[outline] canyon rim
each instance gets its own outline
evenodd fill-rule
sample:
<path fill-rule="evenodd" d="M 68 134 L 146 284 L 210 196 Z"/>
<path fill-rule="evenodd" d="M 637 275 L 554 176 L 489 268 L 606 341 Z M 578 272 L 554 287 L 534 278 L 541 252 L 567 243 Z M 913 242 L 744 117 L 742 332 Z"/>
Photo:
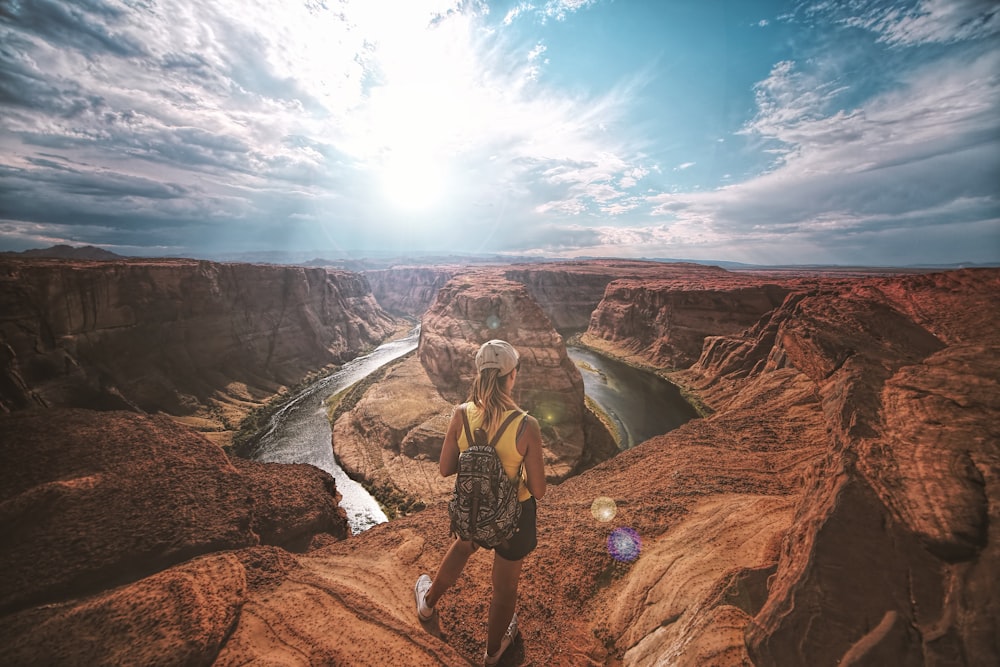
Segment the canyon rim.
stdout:
<path fill-rule="evenodd" d="M 550 426 L 546 464 L 553 485 L 539 508 L 539 548 L 526 559 L 519 604 L 523 635 L 503 661 L 505 665 L 980 665 L 1000 663 L 1000 541 L 996 534 L 1000 496 L 1000 269 L 888 275 L 729 271 L 707 266 L 602 260 L 486 267 L 404 268 L 367 272 L 174 260 L 73 261 L 4 258 L 0 263 L 0 457 L 0 561 L 5 571 L 0 598 L 0 640 L 11 664 L 467 664 L 481 656 L 489 594 L 488 558 L 474 557 L 432 626 L 421 626 L 413 611 L 411 582 L 437 564 L 449 542 L 444 501 L 450 482 L 434 478 L 435 443 L 450 405 L 461 395 L 474 338 L 498 331 L 519 341 L 536 365 L 538 394 L 519 397 L 535 409 L 553 401 L 568 408 Z M 384 479 L 423 498 L 427 508 L 350 537 L 332 478 L 313 467 L 245 461 L 223 450 L 240 417 L 309 374 L 359 355 L 392 334 L 395 314 L 423 319 L 420 348 L 366 388 L 335 423 L 333 448 L 358 475 Z M 584 408 L 579 374 L 565 358 L 564 333 L 576 330 L 587 346 L 669 377 L 702 405 L 705 416 L 615 455 Z M 641 536 L 641 551 L 634 561 L 615 560 L 606 549 L 610 532 L 624 526 Z M 615 521 L 600 523 L 589 510 L 598 496 L 616 501 Z M 397 416 L 384 409 L 410 387 L 420 406 Z M 360 432 L 367 435 L 366 455 L 347 451 Z"/>

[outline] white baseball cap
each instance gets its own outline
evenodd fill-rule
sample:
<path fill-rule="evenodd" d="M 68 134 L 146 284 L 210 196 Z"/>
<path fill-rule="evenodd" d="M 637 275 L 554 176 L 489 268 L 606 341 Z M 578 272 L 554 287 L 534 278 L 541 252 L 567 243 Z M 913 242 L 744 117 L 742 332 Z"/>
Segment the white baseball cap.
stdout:
<path fill-rule="evenodd" d="M 486 369 L 494 368 L 499 369 L 501 376 L 508 375 L 519 365 L 519 355 L 512 345 L 502 340 L 495 339 L 487 342 L 482 345 L 476 355 L 476 362 L 477 372 L 481 372 Z"/>

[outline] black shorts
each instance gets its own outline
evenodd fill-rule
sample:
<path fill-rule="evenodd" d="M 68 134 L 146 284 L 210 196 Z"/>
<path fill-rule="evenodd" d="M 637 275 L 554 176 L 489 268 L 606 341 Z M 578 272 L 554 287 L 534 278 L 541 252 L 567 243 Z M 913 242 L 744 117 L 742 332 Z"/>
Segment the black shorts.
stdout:
<path fill-rule="evenodd" d="M 521 513 L 517 528 L 514 534 L 508 542 L 507 548 L 500 546 L 493 548 L 497 555 L 509 561 L 517 561 L 522 559 L 532 551 L 537 545 L 536 510 L 537 506 L 534 496 L 521 502 Z"/>

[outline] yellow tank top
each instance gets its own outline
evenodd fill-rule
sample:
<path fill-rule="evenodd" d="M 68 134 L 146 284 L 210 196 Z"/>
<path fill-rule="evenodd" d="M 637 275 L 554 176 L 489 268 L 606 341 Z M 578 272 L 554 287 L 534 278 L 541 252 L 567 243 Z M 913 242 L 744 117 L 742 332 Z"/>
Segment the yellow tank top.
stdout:
<path fill-rule="evenodd" d="M 496 450 L 507 476 L 512 482 L 516 479 L 524 457 L 518 452 L 516 444 L 517 436 L 524 417 L 515 418 L 505 430 L 496 446 Z M 484 412 L 473 403 L 464 403 L 471 431 L 473 431 L 482 424 L 484 417 Z M 526 474 L 523 470 L 519 484 L 518 499 L 521 503 L 530 498 L 531 494 L 527 487 L 526 480 Z M 463 427 L 458 435 L 458 445 L 460 452 L 463 452 L 470 446 Z M 513 411 L 509 410 L 504 413 L 504 418 Z"/>

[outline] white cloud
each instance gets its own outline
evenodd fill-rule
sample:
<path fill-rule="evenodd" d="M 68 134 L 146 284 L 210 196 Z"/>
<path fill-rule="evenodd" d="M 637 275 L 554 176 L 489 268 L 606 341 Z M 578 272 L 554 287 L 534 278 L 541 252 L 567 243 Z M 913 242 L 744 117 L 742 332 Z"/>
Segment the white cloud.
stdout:
<path fill-rule="evenodd" d="M 1000 32 L 1000 5 L 994 0 L 922 0 L 909 11 L 896 7 L 873 7 L 867 14 L 842 19 L 845 24 L 864 28 L 879 34 L 879 39 L 893 45 L 906 46 L 930 43 L 949 43 L 961 41 L 988 38 Z"/>
<path fill-rule="evenodd" d="M 780 64 L 759 88 L 760 113 L 746 127 L 746 133 L 781 143 L 779 162 L 769 173 L 709 192 L 663 194 L 648 198 L 654 216 L 669 218 L 713 241 L 786 243 L 794 237 L 809 243 L 858 238 L 883 230 L 928 228 L 949 219 L 958 225 L 995 217 L 1000 207 L 996 185 L 1000 176 L 1000 52 L 987 51 L 971 62 L 946 60 L 916 68 L 901 87 L 877 96 L 855 109 L 824 114 L 832 87 L 822 87 L 812 94 L 788 62 Z M 979 250 L 994 255 L 1000 246 L 1000 229 L 996 230 L 996 247 Z M 679 237 L 687 233 L 680 227 L 672 227 Z"/>
<path fill-rule="evenodd" d="M 521 2 L 510 9 L 502 21 L 503 26 L 508 26 L 522 16 L 528 14 L 535 14 L 543 21 L 550 18 L 563 22 L 570 14 L 595 4 L 599 0 L 546 0 L 539 4 L 528 2 Z"/>
<path fill-rule="evenodd" d="M 564 20 L 569 14 L 588 7 L 596 3 L 598 0 L 548 0 L 545 4 L 543 10 L 546 15 L 557 20 Z"/>

